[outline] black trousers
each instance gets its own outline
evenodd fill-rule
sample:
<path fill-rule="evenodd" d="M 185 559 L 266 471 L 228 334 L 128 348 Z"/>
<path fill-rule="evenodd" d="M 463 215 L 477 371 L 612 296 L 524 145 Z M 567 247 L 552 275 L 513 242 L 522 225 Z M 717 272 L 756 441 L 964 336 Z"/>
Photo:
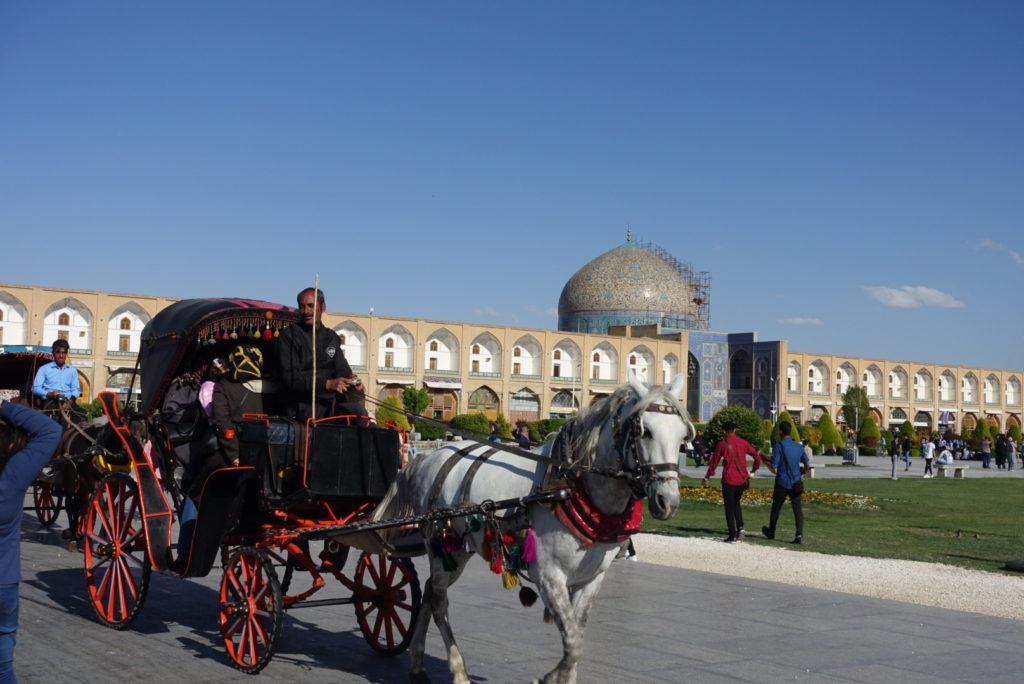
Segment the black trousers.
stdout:
<path fill-rule="evenodd" d="M 726 519 L 728 529 L 729 537 L 738 537 L 738 530 L 744 528 L 743 516 L 740 502 L 744 491 L 748 488 L 749 484 L 737 485 L 731 485 L 723 483 L 722 488 Z"/>
<path fill-rule="evenodd" d="M 774 534 L 781 509 L 787 497 L 790 499 L 795 518 L 796 528 L 796 535 L 802 537 L 804 524 L 802 509 L 802 493 L 797 493 L 790 489 L 788 489 L 776 484 L 773 491 L 772 507 L 770 516 L 769 529 Z"/>

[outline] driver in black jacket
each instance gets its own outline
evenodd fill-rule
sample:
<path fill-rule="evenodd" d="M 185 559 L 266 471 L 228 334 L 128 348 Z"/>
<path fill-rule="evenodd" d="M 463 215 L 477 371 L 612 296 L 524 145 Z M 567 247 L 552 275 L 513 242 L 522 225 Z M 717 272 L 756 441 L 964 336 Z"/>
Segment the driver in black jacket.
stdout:
<path fill-rule="evenodd" d="M 326 308 L 323 291 L 307 287 L 298 294 L 297 303 L 303 321 L 283 330 L 277 341 L 276 350 L 277 369 L 282 387 L 283 404 L 286 415 L 303 422 L 310 418 L 321 418 L 338 415 L 367 415 L 362 400 L 363 395 L 362 382 L 352 371 L 344 355 L 338 334 L 322 325 L 322 315 Z M 316 378 L 313 374 L 313 334 L 316 330 Z M 317 388 L 315 405 L 311 403 L 314 384 Z"/>

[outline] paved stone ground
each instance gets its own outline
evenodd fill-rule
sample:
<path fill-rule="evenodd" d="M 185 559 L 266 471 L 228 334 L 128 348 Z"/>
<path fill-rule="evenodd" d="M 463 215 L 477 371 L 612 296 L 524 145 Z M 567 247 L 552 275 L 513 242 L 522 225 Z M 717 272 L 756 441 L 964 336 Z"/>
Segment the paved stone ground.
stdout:
<path fill-rule="evenodd" d="M 805 681 L 868 684 L 974 682 L 1017 683 L 1024 668 L 1024 622 L 742 578 L 622 561 L 613 565 L 592 616 L 579 683 L 688 682 L 700 683 Z M 41 530 L 33 517 L 24 522 L 21 618 L 15 668 L 21 683 L 84 682 L 404 682 L 409 657 L 379 658 L 362 640 L 350 605 L 288 612 L 277 656 L 257 680 L 230 669 L 218 641 L 215 610 L 219 571 L 199 580 L 179 580 L 155 574 L 145 609 L 130 629 L 119 633 L 98 625 L 87 602 L 80 555 L 62 550 L 57 530 Z M 472 564 L 452 595 L 452 621 L 474 682 L 526 682 L 552 668 L 561 651 L 555 627 L 542 623 L 540 607 L 524 609 L 482 562 Z M 436 629 L 430 628 L 427 665 L 434 682 L 450 681 Z"/>

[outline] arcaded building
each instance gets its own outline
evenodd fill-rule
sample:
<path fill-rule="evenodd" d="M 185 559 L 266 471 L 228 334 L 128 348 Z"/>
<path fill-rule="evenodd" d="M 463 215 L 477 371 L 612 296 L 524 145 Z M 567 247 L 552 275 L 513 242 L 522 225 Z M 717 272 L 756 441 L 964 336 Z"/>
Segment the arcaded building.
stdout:
<path fill-rule="evenodd" d="M 329 312 L 323 320 L 341 336 L 347 358 L 370 392 L 381 398 L 409 386 L 426 387 L 433 401 L 425 413 L 445 420 L 458 413 L 503 414 L 513 420 L 567 415 L 611 392 L 633 373 L 647 382 L 665 383 L 680 371 L 688 376 L 684 402 L 695 421 L 706 422 L 724 405 L 743 405 L 772 420 L 785 409 L 800 423 L 815 423 L 825 410 L 841 424 L 841 396 L 852 383 L 866 387 L 875 421 L 883 428 L 910 420 L 920 428 L 965 430 L 983 419 L 1001 430 L 1022 422 L 1022 371 L 792 352 L 785 341 L 759 341 L 753 332 L 729 333 L 710 330 L 710 274 L 696 271 L 655 245 L 634 243 L 627 235 L 627 242 L 594 258 L 569 277 L 559 299 L 559 330 L 550 330 Z M 0 284 L 0 349 L 48 348 L 56 338 L 69 340 L 72 364 L 78 368 L 86 400 L 106 389 L 124 394 L 131 379 L 145 323 L 174 298 Z"/>

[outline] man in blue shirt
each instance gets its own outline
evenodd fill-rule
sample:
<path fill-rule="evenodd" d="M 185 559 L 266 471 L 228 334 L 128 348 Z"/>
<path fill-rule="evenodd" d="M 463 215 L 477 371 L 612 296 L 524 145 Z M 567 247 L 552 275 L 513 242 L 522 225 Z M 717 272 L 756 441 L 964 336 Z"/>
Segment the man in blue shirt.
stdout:
<path fill-rule="evenodd" d="M 19 612 L 20 554 L 20 540 L 22 512 L 26 490 L 57 449 L 62 434 L 59 426 L 41 414 L 26 407 L 3 401 L 0 405 L 0 682 L 14 682 L 13 656 Z"/>
<path fill-rule="evenodd" d="M 69 410 L 73 410 L 77 408 L 74 402 L 81 394 L 78 372 L 67 360 L 69 345 L 66 340 L 58 339 L 53 343 L 52 350 L 54 361 L 41 366 L 36 374 L 33 386 L 33 394 L 46 406 L 47 402 L 54 401 L 59 402 L 63 396 L 63 407 Z"/>
<path fill-rule="evenodd" d="M 774 539 L 776 526 L 781 508 L 787 497 L 790 499 L 796 521 L 796 535 L 792 543 L 803 544 L 803 532 L 802 495 L 804 489 L 801 475 L 810 464 L 803 446 L 791 438 L 792 427 L 789 422 L 783 422 L 779 425 L 782 440 L 774 446 L 769 470 L 776 475 L 769 526 L 762 526 L 763 535 L 769 539 Z"/>

